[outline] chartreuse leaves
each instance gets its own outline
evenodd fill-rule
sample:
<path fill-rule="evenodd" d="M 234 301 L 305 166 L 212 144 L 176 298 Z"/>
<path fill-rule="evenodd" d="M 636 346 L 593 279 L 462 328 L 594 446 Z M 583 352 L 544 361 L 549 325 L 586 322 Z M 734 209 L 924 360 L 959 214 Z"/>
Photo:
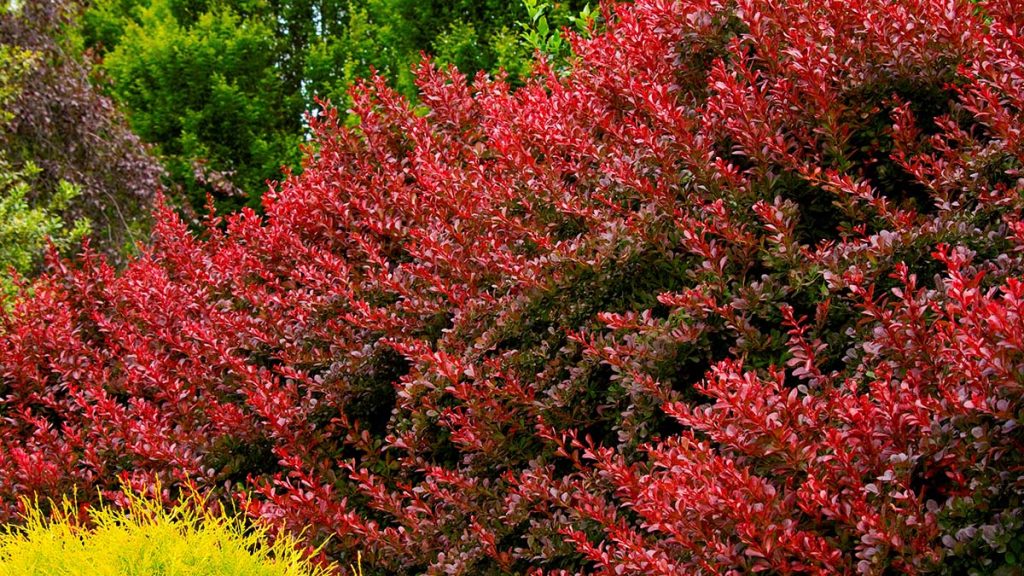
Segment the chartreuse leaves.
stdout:
<path fill-rule="evenodd" d="M 27 510 L 18 525 L 8 525 L 0 535 L 0 575 L 11 576 L 196 576 L 326 576 L 336 573 L 332 566 L 317 566 L 293 537 L 282 534 L 272 539 L 265 528 L 236 516 L 228 516 L 205 509 L 206 503 L 195 494 L 169 508 L 158 500 L 128 492 L 123 507 L 104 506 L 87 510 L 87 522 L 78 519 L 82 512 L 73 501 L 64 500 L 47 515 L 37 503 L 25 501 Z"/>

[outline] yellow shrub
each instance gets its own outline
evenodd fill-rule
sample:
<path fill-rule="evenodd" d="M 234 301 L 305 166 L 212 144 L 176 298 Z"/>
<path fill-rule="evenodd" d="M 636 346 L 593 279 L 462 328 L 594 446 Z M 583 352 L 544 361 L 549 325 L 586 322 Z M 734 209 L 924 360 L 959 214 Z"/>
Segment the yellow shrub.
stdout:
<path fill-rule="evenodd" d="M 195 497 L 168 511 L 158 502 L 135 495 L 129 495 L 130 505 L 124 509 L 102 508 L 91 512 L 91 527 L 85 528 L 75 520 L 74 506 L 66 501 L 59 512 L 48 519 L 37 505 L 31 505 L 22 525 L 9 527 L 0 534 L 0 576 L 329 576 L 331 569 L 314 566 L 291 538 L 284 535 L 269 545 L 266 530 L 236 517 L 221 516 L 206 512 Z"/>

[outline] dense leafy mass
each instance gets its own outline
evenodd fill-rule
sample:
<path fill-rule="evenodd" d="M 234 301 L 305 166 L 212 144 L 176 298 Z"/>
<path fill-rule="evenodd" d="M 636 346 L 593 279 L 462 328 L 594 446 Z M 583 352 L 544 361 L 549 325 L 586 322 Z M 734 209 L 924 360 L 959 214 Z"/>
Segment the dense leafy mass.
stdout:
<path fill-rule="evenodd" d="M 67 249 L 76 244 L 89 230 L 88 221 L 83 219 L 69 225 L 62 216 L 69 204 L 77 198 L 80 190 L 65 182 L 58 183 L 57 190 L 47 198 L 33 202 L 29 198 L 33 195 L 29 182 L 38 170 L 30 163 L 18 171 L 7 162 L 4 150 L 0 149 L 0 307 L 8 294 L 16 292 L 16 287 L 9 275 L 11 268 L 20 275 L 36 271 L 48 244 Z M 7 108 L 20 91 L 23 76 L 30 67 L 31 53 L 0 43 L 0 122 L 9 122 L 13 116 Z"/>
<path fill-rule="evenodd" d="M 121 576 L 144 575 L 179 576 L 329 576 L 331 567 L 317 567 L 292 537 L 280 537 L 271 543 L 267 529 L 233 516 L 206 509 L 204 501 L 193 494 L 168 508 L 160 498 L 128 492 L 122 496 L 123 507 L 104 507 L 90 509 L 87 523 L 71 500 L 56 506 L 29 505 L 22 525 L 5 529 L 0 535 L 0 576 Z M 44 511 L 48 507 L 55 507 L 56 511 Z"/>
<path fill-rule="evenodd" d="M 4 305 L 7 298 L 17 293 L 17 280 L 9 275 L 11 269 L 19 276 L 36 272 L 47 249 L 52 247 L 65 252 L 77 245 L 90 231 L 88 221 L 82 219 L 69 226 L 61 215 L 79 195 L 78 189 L 66 183 L 43 204 L 28 201 L 31 191 L 26 176 L 31 177 L 32 169 L 28 173 L 12 170 L 0 157 L 0 306 Z"/>
<path fill-rule="evenodd" d="M 132 127 L 143 140 L 155 144 L 168 170 L 171 182 L 184 191 L 185 206 L 201 211 L 210 193 L 222 210 L 234 210 L 246 204 L 257 209 L 268 180 L 279 180 L 282 166 L 299 167 L 299 144 L 308 135 L 303 112 L 316 107 L 316 99 L 329 100 L 344 109 L 349 101 L 348 91 L 357 80 L 379 72 L 399 91 L 410 97 L 416 92 L 411 70 L 425 51 L 464 70 L 505 70 L 517 78 L 527 72 L 535 46 L 524 41 L 521 21 L 532 22 L 524 4 L 518 0 L 427 0 L 94 0 L 81 15 L 82 42 L 97 55 L 109 91 L 130 116 Z M 576 0 L 555 6 L 545 2 L 531 4 L 543 13 L 546 36 L 557 37 L 553 27 L 568 23 L 569 9 Z"/>
<path fill-rule="evenodd" d="M 297 164 L 302 136 L 302 111 L 306 108 L 298 87 L 303 75 L 291 65 L 279 70 L 282 63 L 299 57 L 278 47 L 276 21 L 286 16 L 269 10 L 265 3 L 203 3 L 156 0 L 149 2 L 118 1 L 98 1 L 83 14 L 83 33 L 87 45 L 103 58 L 99 67 L 109 80 L 107 89 L 128 114 L 133 130 L 146 142 L 152 142 L 167 169 L 170 183 L 181 192 L 182 206 L 201 211 L 207 194 L 213 194 L 222 209 L 236 209 L 248 202 L 257 207 L 266 181 L 280 178 L 282 166 Z M 289 15 L 292 21 L 300 20 L 300 15 Z"/>
<path fill-rule="evenodd" d="M 42 209 L 65 203 L 68 184 L 75 186 L 79 193 L 59 213 L 69 229 L 78 221 L 88 222 L 93 230 L 93 246 L 116 259 L 145 237 L 147 218 L 153 206 L 161 169 L 109 100 L 90 83 L 90 65 L 75 48 L 75 39 L 68 34 L 76 14 L 73 4 L 65 0 L 34 0 L 30 2 L 4 3 L 0 8 L 0 46 L 21 61 L 17 82 L 10 83 L 11 97 L 3 102 L 3 113 L 0 118 L 0 154 L 5 164 L 4 173 L 34 174 L 30 183 L 29 203 Z M 8 76 L 9 68 L 0 75 Z"/>
<path fill-rule="evenodd" d="M 1014 1 L 850 0 L 639 0 L 605 10 L 603 33 L 569 37 L 576 57 L 565 75 L 544 68 L 518 90 L 480 75 L 474 80 L 425 64 L 419 72 L 419 109 L 377 79 L 353 97 L 358 126 L 348 129 L 333 111 L 313 121 L 317 139 L 302 172 L 264 196 L 264 214 L 211 215 L 200 238 L 167 208 L 159 209 L 152 248 L 118 274 L 97 256 L 58 263 L 4 319 L 0 341 L 0 497 L 13 515 L 17 495 L 114 490 L 119 478 L 140 484 L 194 482 L 214 494 L 236 494 L 251 514 L 306 533 L 345 564 L 361 549 L 368 574 L 736 574 L 759 571 L 781 574 L 995 573 L 1012 569 L 1022 554 L 1024 311 L 1023 175 L 1024 20 Z"/>

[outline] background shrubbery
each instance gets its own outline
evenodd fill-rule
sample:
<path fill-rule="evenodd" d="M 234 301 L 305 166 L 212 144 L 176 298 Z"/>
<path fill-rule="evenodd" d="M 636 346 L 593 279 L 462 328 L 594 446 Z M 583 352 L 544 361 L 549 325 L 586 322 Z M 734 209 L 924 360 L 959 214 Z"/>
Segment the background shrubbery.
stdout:
<path fill-rule="evenodd" d="M 34 174 L 29 183 L 28 205 L 40 210 L 68 204 L 55 212 L 69 229 L 77 222 L 88 222 L 93 233 L 92 245 L 119 264 L 147 234 L 149 218 L 162 170 L 128 126 L 120 111 L 89 81 L 91 66 L 76 48 L 74 5 L 66 0 L 35 0 L 0 5 L 0 44 L 5 52 L 4 89 L 7 96 L 0 105 L 0 156 L 6 173 Z M 70 183 L 79 193 L 68 203 L 66 188 Z"/>
<path fill-rule="evenodd" d="M 0 324 L 0 497 L 12 517 L 18 495 L 114 490 L 121 481 L 197 484 L 212 495 L 239 498 L 251 514 L 304 533 L 344 564 L 362 549 L 368 574 L 440 574 L 994 573 L 1016 569 L 1022 546 L 1022 378 L 1024 371 L 1024 229 L 1022 210 L 1024 23 L 1014 1 L 638 1 L 605 8 L 593 37 L 567 36 L 574 55 L 556 69 L 539 64 L 521 87 L 423 64 L 416 106 L 379 79 L 352 93 L 353 127 L 330 108 L 311 122 L 316 139 L 302 170 L 263 196 L 264 214 L 211 215 L 198 237 L 167 206 L 158 208 L 152 246 L 119 273 L 94 254 L 54 266 Z"/>
<path fill-rule="evenodd" d="M 82 219 L 68 223 L 63 216 L 70 204 L 80 196 L 80 190 L 64 181 L 58 182 L 56 188 L 45 194 L 33 194 L 31 183 L 36 180 L 39 170 L 31 161 L 23 163 L 20 169 L 13 168 L 8 162 L 5 149 L 0 148 L 0 306 L 4 305 L 6 298 L 16 292 L 16 286 L 9 273 L 28 274 L 37 271 L 44 249 L 50 244 L 65 251 L 80 241 L 90 228 L 88 220 Z M 0 45 L 0 123 L 10 122 L 14 116 L 8 109 L 19 93 L 24 76 L 32 69 L 33 53 L 8 45 Z"/>

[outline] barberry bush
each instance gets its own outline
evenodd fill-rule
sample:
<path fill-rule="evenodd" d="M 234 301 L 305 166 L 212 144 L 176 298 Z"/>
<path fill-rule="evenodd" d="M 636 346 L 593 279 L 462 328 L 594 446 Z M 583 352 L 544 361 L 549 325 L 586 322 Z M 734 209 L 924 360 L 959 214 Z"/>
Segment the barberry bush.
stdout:
<path fill-rule="evenodd" d="M 418 72 L 421 104 L 413 106 L 377 79 L 352 94 L 359 124 L 348 128 L 333 111 L 312 120 L 317 137 L 300 175 L 289 177 L 264 198 L 265 214 L 211 215 L 198 238 L 168 208 L 158 208 L 152 246 L 120 273 L 89 252 L 75 262 L 59 261 L 5 317 L 0 332 L 0 497 L 12 517 L 22 494 L 112 491 L 119 483 L 195 483 L 210 494 L 238 499 L 250 514 L 305 534 L 345 566 L 361 551 L 367 574 L 846 574 L 1011 572 L 1024 551 L 1022 391 L 1024 376 L 1024 144 L 1024 20 L 1014 1 L 854 0 L 638 0 L 604 7 L 593 34 L 566 33 L 574 55 L 567 71 L 543 66 L 523 88 L 425 63 Z"/>

